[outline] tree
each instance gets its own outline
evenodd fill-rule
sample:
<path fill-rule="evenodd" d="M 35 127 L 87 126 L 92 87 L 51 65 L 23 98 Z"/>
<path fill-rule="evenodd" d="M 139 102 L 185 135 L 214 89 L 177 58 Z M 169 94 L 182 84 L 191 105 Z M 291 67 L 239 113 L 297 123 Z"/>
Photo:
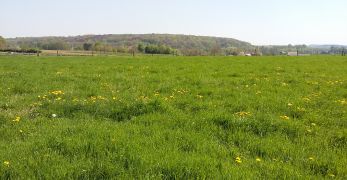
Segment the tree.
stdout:
<path fill-rule="evenodd" d="M 211 55 L 215 56 L 221 53 L 221 49 L 218 43 L 217 43 L 212 47 L 211 51 Z"/>
<path fill-rule="evenodd" d="M 92 50 L 93 44 L 89 43 L 84 43 L 83 45 L 83 49 L 87 51 L 88 51 Z"/>
<path fill-rule="evenodd" d="M 6 43 L 5 39 L 1 36 L 0 37 L 0 49 L 5 49 L 6 47 Z"/>
<path fill-rule="evenodd" d="M 102 49 L 102 44 L 100 42 L 96 42 L 94 45 L 94 48 L 92 48 L 96 51 L 101 51 Z"/>
<path fill-rule="evenodd" d="M 137 46 L 138 51 L 142 53 L 142 51 L 143 53 L 145 49 L 143 44 L 138 44 L 138 48 Z"/>

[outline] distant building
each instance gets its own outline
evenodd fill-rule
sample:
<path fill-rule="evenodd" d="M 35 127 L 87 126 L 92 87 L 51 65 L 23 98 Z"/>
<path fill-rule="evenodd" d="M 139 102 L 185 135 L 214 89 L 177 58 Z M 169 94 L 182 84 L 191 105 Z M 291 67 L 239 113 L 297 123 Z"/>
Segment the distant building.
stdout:
<path fill-rule="evenodd" d="M 298 52 L 288 52 L 287 55 L 290 56 L 298 56 Z"/>

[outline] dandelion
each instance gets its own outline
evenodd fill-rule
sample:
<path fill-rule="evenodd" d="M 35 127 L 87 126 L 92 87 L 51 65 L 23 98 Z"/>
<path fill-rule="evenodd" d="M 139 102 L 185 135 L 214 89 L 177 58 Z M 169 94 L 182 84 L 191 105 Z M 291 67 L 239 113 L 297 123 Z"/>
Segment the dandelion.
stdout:
<path fill-rule="evenodd" d="M 240 157 L 236 157 L 235 160 L 236 163 L 242 163 L 241 158 Z"/>
<path fill-rule="evenodd" d="M 54 95 L 63 95 L 64 93 L 64 92 L 60 90 L 57 90 L 49 92 Z"/>
<path fill-rule="evenodd" d="M 240 111 L 242 112 L 238 112 L 234 114 L 242 118 L 247 116 L 251 116 L 251 112 L 246 112 Z"/>
<path fill-rule="evenodd" d="M 347 101 L 345 99 L 341 99 L 341 100 L 336 101 L 342 105 L 347 105 Z"/>
<path fill-rule="evenodd" d="M 284 120 L 289 120 L 290 118 L 288 116 L 284 115 L 279 117 Z"/>
<path fill-rule="evenodd" d="M 9 167 L 10 163 L 9 161 L 4 161 L 3 164 L 8 167 Z"/>
<path fill-rule="evenodd" d="M 17 116 L 16 117 L 13 121 L 14 122 L 19 122 L 21 118 L 22 117 Z"/>
<path fill-rule="evenodd" d="M 260 158 L 256 158 L 256 162 L 261 162 L 261 159 Z"/>
<path fill-rule="evenodd" d="M 335 176 L 334 174 L 328 174 L 328 176 L 332 177 L 336 177 Z"/>

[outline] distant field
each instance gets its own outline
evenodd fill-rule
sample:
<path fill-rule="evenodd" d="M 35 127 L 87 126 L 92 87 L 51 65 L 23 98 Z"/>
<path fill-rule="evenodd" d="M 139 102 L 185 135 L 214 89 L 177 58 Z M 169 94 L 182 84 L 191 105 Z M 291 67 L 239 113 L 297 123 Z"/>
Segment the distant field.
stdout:
<path fill-rule="evenodd" d="M 294 57 L 167 57 L 163 56 L 133 57 L 66 57 L 0 56 L 0 179 L 112 179 L 116 178 L 127 179 L 267 179 L 317 179 L 326 178 L 347 179 L 347 58 L 330 56 Z"/>

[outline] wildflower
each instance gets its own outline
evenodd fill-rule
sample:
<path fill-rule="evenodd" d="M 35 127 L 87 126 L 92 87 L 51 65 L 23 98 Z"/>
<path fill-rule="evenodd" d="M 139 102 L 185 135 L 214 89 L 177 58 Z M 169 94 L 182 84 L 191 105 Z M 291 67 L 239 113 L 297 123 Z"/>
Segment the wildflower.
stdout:
<path fill-rule="evenodd" d="M 257 163 L 258 162 L 261 162 L 261 159 L 260 158 L 256 158 Z"/>
<path fill-rule="evenodd" d="M 13 121 L 14 122 L 19 122 L 21 118 L 22 117 L 17 116 Z"/>
<path fill-rule="evenodd" d="M 290 118 L 288 116 L 284 115 L 279 117 L 284 120 L 289 120 Z"/>
<path fill-rule="evenodd" d="M 58 116 L 56 114 L 52 114 L 53 119 L 54 118 Z"/>
<path fill-rule="evenodd" d="M 345 99 L 341 99 L 341 100 L 336 101 L 342 105 L 347 105 L 347 101 Z"/>
<path fill-rule="evenodd" d="M 236 163 L 242 163 L 241 158 L 240 157 L 236 157 L 235 160 Z"/>
<path fill-rule="evenodd" d="M 197 95 L 198 98 L 202 99 L 204 97 L 201 95 Z"/>
<path fill-rule="evenodd" d="M 4 161 L 3 164 L 8 167 L 9 167 L 10 163 L 9 161 Z"/>
<path fill-rule="evenodd" d="M 64 92 L 60 90 L 57 90 L 49 92 L 54 95 L 63 95 L 64 93 Z"/>
<path fill-rule="evenodd" d="M 235 113 L 235 115 L 239 116 L 240 117 L 244 117 L 249 116 L 252 114 L 249 112 L 244 112 L 243 111 Z"/>

